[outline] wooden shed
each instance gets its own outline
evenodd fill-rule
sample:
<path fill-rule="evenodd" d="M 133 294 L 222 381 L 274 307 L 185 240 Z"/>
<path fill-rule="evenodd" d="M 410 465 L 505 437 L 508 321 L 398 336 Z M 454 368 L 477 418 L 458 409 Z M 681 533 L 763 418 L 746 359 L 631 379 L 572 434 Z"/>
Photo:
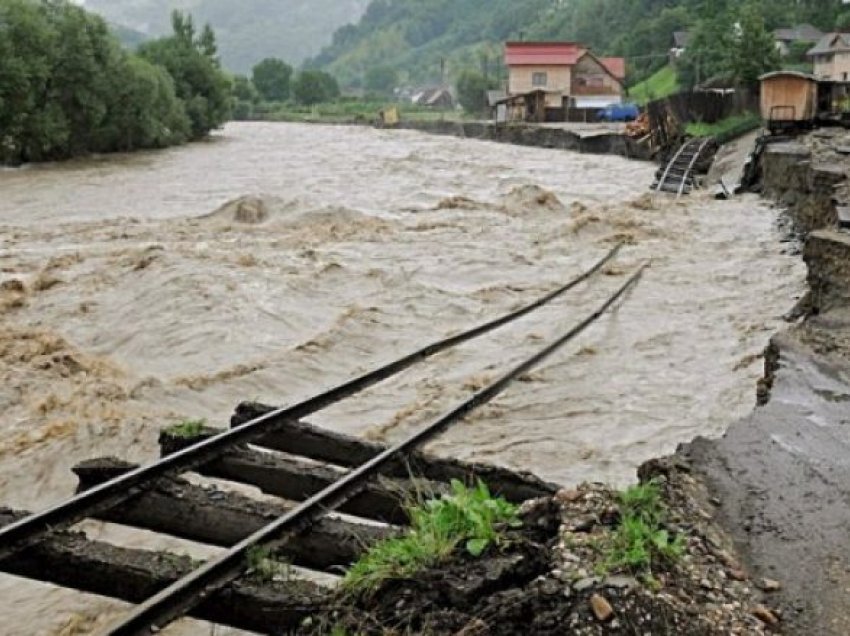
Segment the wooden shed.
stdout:
<path fill-rule="evenodd" d="M 770 129 L 801 127 L 810 125 L 815 121 L 818 95 L 818 84 L 815 77 L 805 73 L 793 71 L 778 71 L 763 75 L 760 79 L 761 95 L 761 115 Z"/>

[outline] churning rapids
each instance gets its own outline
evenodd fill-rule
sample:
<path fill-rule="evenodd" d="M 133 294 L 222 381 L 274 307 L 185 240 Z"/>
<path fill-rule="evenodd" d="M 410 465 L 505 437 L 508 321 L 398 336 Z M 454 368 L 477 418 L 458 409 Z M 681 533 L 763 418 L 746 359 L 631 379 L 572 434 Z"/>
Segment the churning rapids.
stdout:
<path fill-rule="evenodd" d="M 589 314 L 643 260 L 652 259 L 651 269 L 624 303 L 560 353 L 431 445 L 434 452 L 528 469 L 565 485 L 585 480 L 629 483 L 638 464 L 698 435 L 714 436 L 753 407 L 762 350 L 803 288 L 803 264 L 782 245 L 775 212 L 751 195 L 720 203 L 702 195 L 678 202 L 646 194 L 655 166 L 616 158 L 362 128 L 232 123 L 208 142 L 161 152 L 107 157 L 0 172 L 0 282 L 7 281 L 0 296 L 0 503 L 33 510 L 59 500 L 74 490 L 69 468 L 78 461 L 105 454 L 143 461 L 155 458 L 157 428 L 191 417 L 222 426 L 235 404 L 245 398 L 286 405 L 430 342 L 515 308 L 572 278 L 621 241 L 627 245 L 615 264 L 562 299 L 515 324 L 433 359 L 309 419 L 339 430 L 390 442 L 410 432 Z M 0 578 L 0 604 L 6 625 L 30 624 L 18 633 L 85 633 L 119 604 Z M 262 195 L 269 215 L 240 215 L 222 204 L 242 195 Z M 88 523 L 94 537 L 110 531 Z"/>

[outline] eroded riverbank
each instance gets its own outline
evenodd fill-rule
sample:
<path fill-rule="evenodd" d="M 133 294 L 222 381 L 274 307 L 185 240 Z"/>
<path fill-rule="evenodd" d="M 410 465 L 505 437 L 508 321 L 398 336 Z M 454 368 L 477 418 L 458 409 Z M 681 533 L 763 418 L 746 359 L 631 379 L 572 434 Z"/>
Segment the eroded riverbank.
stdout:
<path fill-rule="evenodd" d="M 729 422 L 750 412 L 763 348 L 803 289 L 803 265 L 783 250 L 773 211 L 753 196 L 722 203 L 699 197 L 677 202 L 645 195 L 655 166 L 620 159 L 370 129 L 259 124 L 230 126 L 210 144 L 140 156 L 32 168 L 0 174 L 3 281 L 20 280 L 3 291 L 2 357 L 4 436 L 0 491 L 4 503 L 33 509 L 59 499 L 73 490 L 68 470 L 76 461 L 105 453 L 143 461 L 156 455 L 154 429 L 186 417 L 207 417 L 214 424 L 241 399 L 289 403 L 421 345 L 514 307 L 570 278 L 619 242 L 627 243 L 619 264 L 563 301 L 502 331 L 436 359 L 324 413 L 316 421 L 337 430 L 391 440 L 414 428 L 592 309 L 640 262 L 651 258 L 652 269 L 624 305 L 578 343 L 432 446 L 435 452 L 529 469 L 565 485 L 589 480 L 630 483 L 639 464 L 699 435 L 718 436 Z M 61 625 L 72 611 L 99 612 L 114 605 L 4 581 L 9 613 L 41 614 L 45 633 Z M 249 193 L 264 194 L 266 215 L 235 217 L 232 208 L 209 214 L 229 199 Z"/>
<path fill-rule="evenodd" d="M 850 560 L 848 477 L 850 473 L 850 440 L 846 405 L 850 398 L 850 235 L 837 228 L 837 207 L 849 204 L 846 176 L 850 165 L 841 152 L 849 137 L 842 129 L 823 129 L 800 138 L 796 143 L 771 145 L 763 159 L 765 194 L 785 208 L 786 226 L 806 244 L 802 255 L 808 267 L 809 292 L 795 312 L 797 322 L 773 337 L 760 393 L 763 404 L 753 414 L 734 424 L 720 440 L 698 440 L 682 448 L 679 455 L 723 503 L 715 518 L 731 535 L 754 577 L 767 576 L 783 581 L 773 603 L 784 611 L 785 632 L 792 634 L 844 635 L 850 631 Z"/>

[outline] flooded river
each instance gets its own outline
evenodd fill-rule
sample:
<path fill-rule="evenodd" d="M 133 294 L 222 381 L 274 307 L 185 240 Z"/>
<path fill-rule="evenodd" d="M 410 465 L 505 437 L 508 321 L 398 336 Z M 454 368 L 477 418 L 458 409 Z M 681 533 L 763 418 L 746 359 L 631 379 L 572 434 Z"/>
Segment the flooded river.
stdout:
<path fill-rule="evenodd" d="M 434 452 L 526 469 L 565 484 L 588 480 L 629 483 L 638 464 L 698 435 L 715 436 L 752 408 L 761 367 L 759 354 L 803 289 L 803 262 L 783 251 L 774 211 L 752 196 L 719 203 L 703 195 L 679 202 L 646 194 L 655 166 L 625 159 L 363 128 L 233 123 L 208 142 L 179 149 L 0 171 L 0 340 L 0 502 L 19 507 L 38 508 L 72 493 L 69 468 L 77 461 L 105 454 L 141 461 L 155 457 L 157 428 L 192 416 L 222 426 L 236 403 L 247 398 L 274 404 L 292 403 L 434 340 L 482 322 L 536 298 L 587 268 L 617 243 L 626 243 L 620 258 L 601 275 L 544 309 L 492 334 L 437 357 L 311 418 L 314 423 L 390 442 L 412 431 L 591 313 L 641 262 L 652 260 L 644 279 L 620 306 L 561 352 L 431 445 Z M 3 613 L 39 622 L 21 633 L 87 633 L 110 602 L 0 579 Z M 244 195 L 261 196 L 266 214 L 237 215 L 223 203 Z"/>

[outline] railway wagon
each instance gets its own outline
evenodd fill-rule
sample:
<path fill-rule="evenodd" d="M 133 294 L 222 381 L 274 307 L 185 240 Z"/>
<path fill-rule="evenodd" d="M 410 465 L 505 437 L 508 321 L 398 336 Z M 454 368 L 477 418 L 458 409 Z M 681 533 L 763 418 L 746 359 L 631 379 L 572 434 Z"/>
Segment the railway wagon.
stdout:
<path fill-rule="evenodd" d="M 771 132 L 808 128 L 814 125 L 817 113 L 818 91 L 818 83 L 814 75 L 793 71 L 777 71 L 760 76 L 761 95 L 760 100 L 761 115 Z"/>

